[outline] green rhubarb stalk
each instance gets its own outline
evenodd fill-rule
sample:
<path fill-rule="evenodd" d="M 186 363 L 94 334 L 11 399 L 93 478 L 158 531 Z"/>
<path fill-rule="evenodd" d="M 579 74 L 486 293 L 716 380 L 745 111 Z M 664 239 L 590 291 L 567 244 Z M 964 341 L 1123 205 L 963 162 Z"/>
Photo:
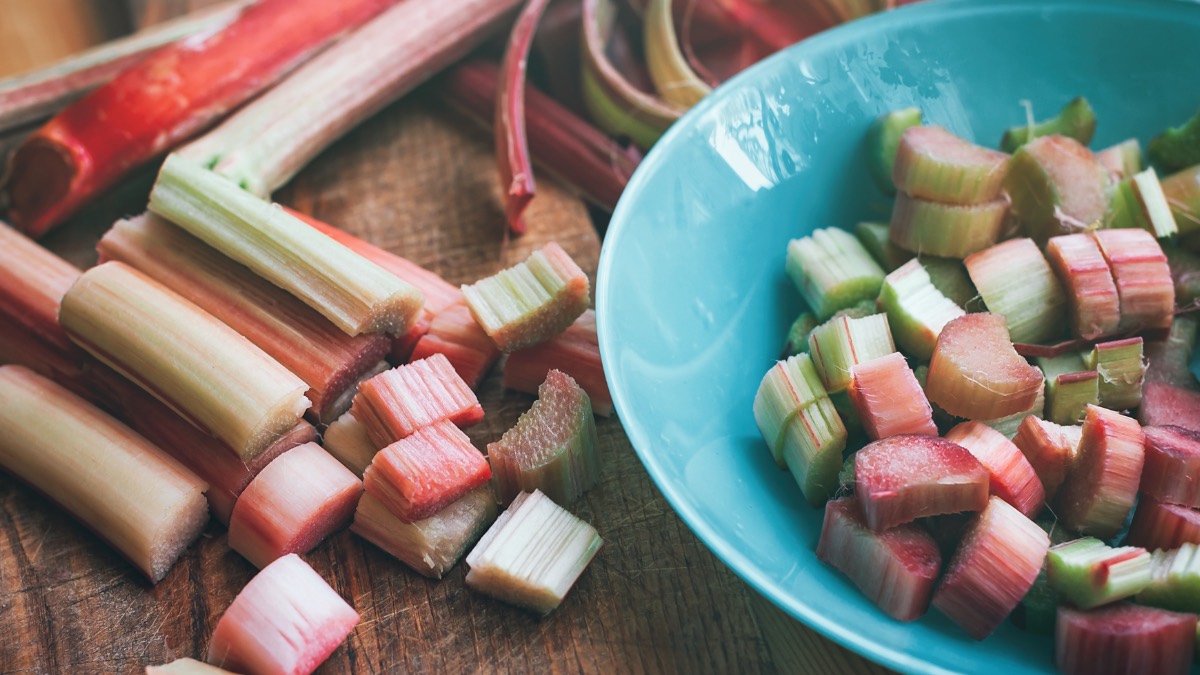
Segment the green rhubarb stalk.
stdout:
<path fill-rule="evenodd" d="M 805 409 L 820 399 L 828 396 L 808 354 L 802 353 L 777 362 L 763 378 L 754 398 L 753 410 L 756 423 L 776 462 L 782 469 L 786 466 L 783 457 L 783 443 L 784 435 L 798 411 Z"/>
<path fill-rule="evenodd" d="M 786 270 L 802 296 L 820 320 L 828 319 L 837 311 L 877 296 L 884 277 L 884 272 L 858 240 L 848 232 L 837 228 L 817 229 L 809 236 L 790 241 L 787 248 Z"/>
<path fill-rule="evenodd" d="M 926 362 L 932 355 L 938 336 L 945 325 L 954 318 L 965 315 L 965 311 L 939 291 L 935 286 L 922 260 L 912 259 L 888 274 L 879 293 L 879 306 L 886 314 L 892 334 L 902 351 Z"/>
<path fill-rule="evenodd" d="M 1150 161 L 1165 171 L 1177 171 L 1200 163 L 1200 111 L 1181 126 L 1169 128 L 1149 142 L 1148 153 Z"/>
<path fill-rule="evenodd" d="M 1152 579 L 1151 555 L 1144 549 L 1137 547 L 1110 548 L 1098 539 L 1088 537 L 1051 547 L 1047 556 L 1048 576 L 1051 585 L 1069 601 L 1082 609 L 1089 609 L 1135 595 L 1147 587 Z"/>
<path fill-rule="evenodd" d="M 1146 366 L 1143 357 L 1143 339 L 1139 337 L 1097 344 L 1087 356 L 1087 367 L 1099 374 L 1098 386 L 1099 404 L 1111 410 L 1133 409 L 1140 405 L 1142 397 L 1142 387 L 1146 371 Z"/>
<path fill-rule="evenodd" d="M 848 386 L 851 378 L 850 367 L 896 351 L 886 314 L 876 314 L 856 320 L 845 316 L 832 319 L 814 330 L 809 337 L 810 353 L 816 370 L 825 386 L 830 393 L 844 391 Z"/>
<path fill-rule="evenodd" d="M 1005 131 L 1000 144 L 1002 150 L 1012 154 L 1020 147 L 1037 137 L 1057 135 L 1073 138 L 1085 146 L 1090 143 L 1096 126 L 1096 118 L 1095 113 L 1088 101 L 1082 97 L 1077 97 L 1066 104 L 1055 117 L 1034 124 L 1031 119 L 1026 125 L 1012 127 Z"/>
<path fill-rule="evenodd" d="M 1007 241 L 967 257 L 964 264 L 988 311 L 1005 316 L 1012 342 L 1025 343 L 1045 343 L 1061 337 L 1064 330 L 1062 317 L 1067 301 L 1066 294 L 1046 259 L 1033 241 L 1027 237 Z"/>
<path fill-rule="evenodd" d="M 859 222 L 855 228 L 855 234 L 859 241 L 886 273 L 890 272 L 914 257 L 913 253 L 900 248 L 891 242 L 889 234 L 889 227 L 888 223 L 872 222 Z"/>
<path fill-rule="evenodd" d="M 893 170 L 901 137 L 906 129 L 922 124 L 922 114 L 919 108 L 912 107 L 888 112 L 877 118 L 868 129 L 866 139 L 868 158 L 868 168 L 874 181 L 881 191 L 890 196 L 895 194 L 896 188 L 893 179 Z"/>
<path fill-rule="evenodd" d="M 807 311 L 801 313 L 792 323 L 788 331 L 783 353 L 784 358 L 808 352 L 808 338 L 811 333 L 820 323 L 812 313 Z"/>
<path fill-rule="evenodd" d="M 418 316 L 424 299 L 414 287 L 270 203 L 241 190 L 236 184 L 174 154 L 164 162 L 150 197 L 149 208 L 310 305 L 349 335 L 371 332 L 404 333 Z"/>
<path fill-rule="evenodd" d="M 1154 551 L 1151 555 L 1151 581 L 1137 596 L 1137 601 L 1141 604 L 1175 611 L 1200 613 L 1200 545 L 1193 543 L 1184 543 L 1178 549 Z"/>
<path fill-rule="evenodd" d="M 1099 401 L 1098 384 L 1099 376 L 1096 370 L 1059 375 L 1046 381 L 1046 406 L 1045 411 L 1046 419 L 1059 425 L 1073 425 L 1085 417 L 1087 405 L 1097 405 Z"/>
<path fill-rule="evenodd" d="M 920 254 L 960 259 L 995 244 L 999 239 L 1009 207 L 1009 201 L 1003 198 L 974 205 L 950 205 L 909 196 L 904 193 L 898 193 L 890 224 L 891 241 L 901 248 Z"/>
<path fill-rule="evenodd" d="M 667 103 L 686 109 L 694 105 L 711 92 L 711 88 L 692 69 L 681 49 L 675 31 L 671 0 L 649 0 L 645 9 L 643 31 L 645 60 L 648 71 L 658 93 Z"/>

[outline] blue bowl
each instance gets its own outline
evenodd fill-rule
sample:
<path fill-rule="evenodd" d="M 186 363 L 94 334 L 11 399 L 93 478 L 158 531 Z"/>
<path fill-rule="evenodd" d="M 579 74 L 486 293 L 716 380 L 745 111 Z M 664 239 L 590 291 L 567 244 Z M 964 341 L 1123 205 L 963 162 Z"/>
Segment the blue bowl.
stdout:
<path fill-rule="evenodd" d="M 891 207 L 868 177 L 863 136 L 872 120 L 888 110 L 918 105 L 927 121 L 994 148 L 1004 128 L 1025 121 L 1023 101 L 1030 101 L 1038 118 L 1050 116 L 1072 97 L 1086 95 L 1098 113 L 1097 149 L 1133 136 L 1143 140 L 1193 115 L 1200 103 L 1200 5 L 1152 0 L 949 1 L 918 4 L 849 24 L 803 42 L 750 69 L 713 93 L 672 128 L 642 163 L 616 209 L 601 255 L 597 296 L 600 348 L 617 410 L 643 463 L 671 504 L 706 544 L 741 577 L 787 612 L 840 643 L 893 668 L 910 672 L 1053 673 L 1052 641 L 1005 624 L 990 638 L 977 643 L 935 610 L 913 624 L 886 618 L 842 576 L 814 557 L 823 513 L 806 505 L 790 474 L 775 467 L 753 421 L 751 406 L 757 384 L 778 355 L 787 327 L 802 305 L 784 270 L 786 242 L 816 228 L 887 219 Z"/>

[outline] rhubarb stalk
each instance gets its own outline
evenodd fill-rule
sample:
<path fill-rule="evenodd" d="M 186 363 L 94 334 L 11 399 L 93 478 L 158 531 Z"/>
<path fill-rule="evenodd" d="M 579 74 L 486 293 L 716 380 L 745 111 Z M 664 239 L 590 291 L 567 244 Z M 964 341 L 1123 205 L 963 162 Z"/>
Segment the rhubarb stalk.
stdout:
<path fill-rule="evenodd" d="M 13 224 L 35 237 L 55 226 L 134 169 L 200 131 L 271 84 L 344 31 L 352 29 L 392 4 L 395 0 L 262 0 L 246 9 L 225 29 L 174 43 L 122 73 L 111 82 L 72 104 L 26 140 L 13 156 L 8 190 Z"/>
<path fill-rule="evenodd" d="M 321 53 L 203 137 L 180 149 L 179 153 L 227 177 L 259 196 L 267 197 L 348 130 L 459 59 L 504 25 L 521 0 L 486 0 L 418 1 L 399 2 Z"/>
<path fill-rule="evenodd" d="M 208 517 L 204 482 L 136 433 L 68 391 L 20 366 L 0 366 L 0 429 L 0 466 L 48 496 L 120 551 L 153 582 L 161 580 L 186 547 L 199 535 Z"/>
<path fill-rule="evenodd" d="M 119 262 L 109 262 L 85 272 L 64 296 L 59 320 L 72 339 L 94 356 L 131 379 L 200 428 L 225 441 L 244 461 L 254 458 L 296 424 L 310 403 L 304 395 L 307 385 L 247 339 L 196 306 L 137 271 Z"/>

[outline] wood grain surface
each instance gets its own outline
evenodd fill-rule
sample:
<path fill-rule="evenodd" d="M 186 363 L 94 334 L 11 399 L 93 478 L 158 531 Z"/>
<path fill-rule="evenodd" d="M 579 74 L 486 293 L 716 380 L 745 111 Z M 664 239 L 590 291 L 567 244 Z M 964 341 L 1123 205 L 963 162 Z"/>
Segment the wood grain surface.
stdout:
<path fill-rule="evenodd" d="M 303 557 L 363 615 L 360 624 L 319 673 L 443 672 L 602 673 L 874 673 L 883 671 L 809 631 L 758 596 L 721 564 L 681 522 L 653 485 L 615 418 L 598 420 L 602 481 L 570 510 L 595 525 L 606 543 L 560 609 L 543 620 L 475 593 L 464 586 L 462 564 L 440 581 L 427 580 L 346 531 L 336 535 Z M 47 500 L 5 474 L 0 474 L 0 673 L 126 673 L 184 656 L 202 658 L 217 619 L 256 570 L 227 546 L 224 529 L 213 523 L 160 583 L 151 587 L 128 563 Z M 421 263 L 455 283 L 470 282 L 520 260 L 546 241 L 557 240 L 594 277 L 601 244 L 580 201 L 545 178 L 528 216 L 529 234 L 506 240 L 489 136 L 447 109 L 426 89 L 385 110 L 336 144 L 276 195 L 276 200 L 312 214 Z M 82 267 L 95 263 L 94 243 L 116 217 L 142 211 L 153 175 L 146 169 L 45 240 L 45 244 Z M 498 438 L 534 400 L 499 387 L 498 368 L 480 390 L 487 420 L 468 432 L 479 447 Z M 190 4 L 179 0 L 138 2 L 146 14 L 169 17 Z"/>

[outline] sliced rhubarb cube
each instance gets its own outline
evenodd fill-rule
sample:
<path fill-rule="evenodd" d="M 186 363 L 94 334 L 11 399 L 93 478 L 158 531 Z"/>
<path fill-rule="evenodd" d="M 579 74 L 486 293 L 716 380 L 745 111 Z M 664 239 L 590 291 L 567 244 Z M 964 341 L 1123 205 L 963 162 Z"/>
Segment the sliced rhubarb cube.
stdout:
<path fill-rule="evenodd" d="M 264 468 L 241 494 L 235 505 L 229 525 L 228 545 L 260 569 L 287 553 L 306 553 L 331 534 L 349 524 L 362 491 L 362 484 L 358 477 L 315 443 L 306 443 L 284 453 Z"/>
<path fill-rule="evenodd" d="M 777 362 L 764 376 L 755 395 L 753 410 L 756 423 L 776 462 L 782 468 L 786 467 L 783 456 L 784 438 L 797 413 L 815 404 L 817 400 L 828 396 L 809 355 L 803 353 Z"/>
<path fill-rule="evenodd" d="M 987 505 L 989 472 L 969 451 L 950 441 L 936 437 L 916 435 L 901 435 L 873 442 L 857 452 L 855 470 L 855 492 L 869 526 L 873 531 L 880 532 L 922 517 L 966 511 L 980 511 Z"/>
<path fill-rule="evenodd" d="M 875 440 L 901 434 L 921 434 L 935 436 L 939 433 L 932 420 L 932 411 L 924 393 L 903 356 L 897 352 L 851 367 L 850 398 L 870 439 Z"/>
<path fill-rule="evenodd" d="M 1137 595 L 1137 601 L 1141 604 L 1176 611 L 1196 613 L 1200 612 L 1200 546 L 1190 543 L 1185 543 L 1176 549 L 1168 550 L 1157 550 L 1151 555 L 1152 573 L 1151 583 Z"/>
<path fill-rule="evenodd" d="M 538 399 L 498 441 L 488 444 L 487 460 L 491 466 L 498 499 L 501 503 L 508 503 L 520 493 L 539 489 L 556 502 L 563 505 L 572 503 L 599 480 L 600 466 L 596 446 L 596 428 L 588 396 L 571 377 L 557 370 L 550 370 L 539 390 Z"/>
<path fill-rule="evenodd" d="M 556 608 L 596 554 L 603 542 L 592 526 L 569 513 L 540 492 L 520 494 L 505 512 L 501 514 L 466 558 L 470 570 L 465 579 L 468 587 L 544 615 Z"/>
<path fill-rule="evenodd" d="M 1016 434 L 1012 440 L 1029 462 L 1042 484 L 1047 500 L 1053 498 L 1063 481 L 1074 466 L 1082 433 L 1082 426 L 1063 426 L 1029 415 L 1020 425 Z"/>
<path fill-rule="evenodd" d="M 1089 609 L 1130 597 L 1141 592 L 1152 580 L 1151 555 L 1144 548 L 1129 546 L 1111 549 L 1098 539 L 1088 537 L 1050 547 L 1047 559 L 1049 580 L 1052 586 L 1076 607 Z"/>
<path fill-rule="evenodd" d="M 364 489 L 384 503 L 397 518 L 409 522 L 427 518 L 489 480 L 491 473 L 488 463 L 466 435 L 449 421 L 442 421 L 419 430 L 415 433 L 380 450 L 364 474 Z"/>
<path fill-rule="evenodd" d="M 1200 508 L 1200 433 L 1180 427 L 1168 425 L 1147 427 L 1143 429 L 1145 437 L 1145 458 L 1140 487 L 1141 491 L 1163 502 L 1196 508 Z"/>
<path fill-rule="evenodd" d="M 355 418 L 365 426 L 372 441 L 380 447 L 409 436 L 421 428 L 443 420 L 448 420 L 461 427 L 470 426 L 482 420 L 483 410 L 475 394 L 455 370 L 445 355 L 438 353 L 424 359 L 406 364 L 380 374 L 362 383 L 352 408 Z"/>
<path fill-rule="evenodd" d="M 926 392 L 930 400 L 951 414 L 968 419 L 992 419 L 1014 414 L 1030 408 L 1042 387 L 1042 373 L 1017 354 L 1010 341 L 1004 317 L 988 313 L 974 313 L 952 320 L 942 329 L 930 363 Z"/>
<path fill-rule="evenodd" d="M 1168 329 L 1173 318 L 1175 301 L 1174 284 L 1163 248 L 1151 233 L 1138 229 L 1100 230 L 1091 233 L 1108 263 L 1118 292 L 1120 311 L 1118 331 L 1153 329 Z"/>
<path fill-rule="evenodd" d="M 1081 421 L 1085 415 L 1087 406 L 1099 404 L 1099 374 L 1094 370 L 1090 371 L 1061 374 L 1046 382 L 1046 398 L 1045 417 L 1055 423 L 1069 425 Z"/>
<path fill-rule="evenodd" d="M 1110 179 L 1108 172 L 1088 149 L 1074 139 L 1062 136 L 1043 136 L 1023 145 L 1013 154 L 1005 181 L 1005 187 L 1012 201 L 1012 213 L 1020 220 L 1023 233 L 1043 245 L 1051 237 L 1083 231 L 1102 220 L 1107 208 Z"/>
<path fill-rule="evenodd" d="M 957 623 L 975 639 L 980 640 L 992 633 L 1014 609 L 1034 584 L 1050 544 L 1048 535 L 1037 525 L 998 497 L 992 497 L 964 534 L 961 544 L 951 560 L 933 597 L 932 604 Z"/>
<path fill-rule="evenodd" d="M 1117 331 L 1121 318 L 1120 297 L 1110 268 L 1096 240 L 1086 233 L 1052 237 L 1046 244 L 1046 256 L 1066 290 L 1073 334 L 1077 337 L 1089 340 L 1112 334 Z"/>
<path fill-rule="evenodd" d="M 1087 367 L 1097 372 L 1099 377 L 1098 385 L 1099 405 L 1114 410 L 1134 409 L 1140 405 L 1146 368 L 1143 358 L 1143 340 L 1140 336 L 1128 339 L 1098 343 L 1087 357 Z"/>
<path fill-rule="evenodd" d="M 428 332 L 416 343 L 408 360 L 415 361 L 428 358 L 436 354 L 444 355 L 461 378 L 473 389 L 477 388 L 500 356 L 500 350 L 473 317 L 465 303 L 458 302 L 437 313 L 430 324 Z"/>
<path fill-rule="evenodd" d="M 588 277 L 557 243 L 551 242 L 531 255 L 527 260 L 461 289 L 465 300 L 475 318 L 502 352 L 512 352 L 547 340 L 562 332 L 587 309 L 590 301 Z"/>
<path fill-rule="evenodd" d="M 950 204 L 967 205 L 991 201 L 997 198 L 1002 187 L 1009 158 L 1007 154 L 979 146 L 957 136 L 938 126 L 913 126 L 904 131 L 897 148 L 893 176 L 893 180 L 897 190 L 919 198 Z"/>
<path fill-rule="evenodd" d="M 833 393 L 844 391 L 850 383 L 850 368 L 854 365 L 896 352 L 886 314 L 875 314 L 857 319 L 846 315 L 837 316 L 814 329 L 809 338 L 809 351 L 814 366 L 828 392 Z"/>
<path fill-rule="evenodd" d="M 979 421 L 968 421 L 958 425 L 947 432 L 945 438 L 963 447 L 976 457 L 989 473 L 990 494 L 1001 498 L 1031 520 L 1041 511 L 1046 499 L 1043 487 L 1030 463 L 1016 445 L 999 432 Z"/>
<path fill-rule="evenodd" d="M 932 536 L 916 524 L 903 525 L 877 534 L 867 527 L 854 498 L 843 498 L 827 503 L 820 539 L 816 550 L 818 558 L 842 572 L 869 598 L 888 615 L 900 621 L 910 621 L 920 617 L 927 610 L 941 564 L 941 554 Z"/>
<path fill-rule="evenodd" d="M 1128 544 L 1143 547 L 1150 550 L 1177 548 L 1186 543 L 1200 544 L 1200 510 L 1162 502 L 1144 493 L 1140 498 L 1126 538 Z"/>
<path fill-rule="evenodd" d="M 1061 316 L 1067 301 L 1064 290 L 1044 256 L 1032 239 L 1019 238 L 1003 242 L 967 257 L 964 264 L 973 282 L 989 311 L 1005 317 L 1012 342 L 1043 343 L 1059 338 L 1063 333 Z"/>
<path fill-rule="evenodd" d="M 1008 199 L 1001 198 L 983 203 L 963 206 L 939 203 L 910 196 L 902 192 L 897 195 L 888 231 L 893 244 L 903 249 L 921 254 L 960 259 L 993 245 L 998 241 L 1009 209 Z"/>
<path fill-rule="evenodd" d="M 826 320 L 839 310 L 850 307 L 863 300 L 875 300 L 885 273 L 853 234 L 838 228 L 815 229 L 811 235 L 790 241 L 787 247 L 786 270 L 802 297 L 819 319 Z"/>
<path fill-rule="evenodd" d="M 404 522 L 395 517 L 383 503 L 369 494 L 365 494 L 359 502 L 351 529 L 354 533 L 372 543 L 424 576 L 439 579 L 456 564 L 496 518 L 497 505 L 490 486 L 484 484 L 430 517 L 412 522 Z"/>
<path fill-rule="evenodd" d="M 1106 539 L 1119 531 L 1135 501 L 1144 462 L 1144 436 L 1140 426 L 1135 420 L 1097 406 L 1088 406 L 1076 461 L 1061 487 L 1057 497 L 1056 513 L 1065 525 L 1082 533 Z"/>
<path fill-rule="evenodd" d="M 1200 392 L 1162 382 L 1148 382 L 1144 385 L 1142 402 L 1138 410 L 1138 420 L 1143 424 L 1149 426 L 1175 425 L 1195 431 L 1200 431 Z"/>
<path fill-rule="evenodd" d="M 1060 605 L 1055 635 L 1055 664 L 1065 675 L 1127 675 L 1132 672 L 1159 675 L 1184 675 L 1190 672 L 1197 626 L 1197 616 L 1124 603 L 1089 611 L 1083 611 Z"/>
<path fill-rule="evenodd" d="M 899 347 L 906 353 L 920 360 L 928 360 L 931 356 L 942 328 L 950 321 L 967 313 L 962 308 L 937 288 L 924 260 L 914 259 L 901 265 L 886 276 L 879 295 L 879 308 L 886 313 L 890 329 Z"/>
<path fill-rule="evenodd" d="M 535 395 L 550 369 L 556 369 L 570 375 L 589 396 L 594 413 L 603 416 L 609 416 L 612 411 L 612 400 L 604 374 L 599 352 L 595 312 L 589 308 L 560 335 L 538 345 L 509 354 L 505 362 L 503 372 L 503 387 Z M 807 350 L 807 334 L 803 342 Z"/>
<path fill-rule="evenodd" d="M 295 554 L 288 554 L 262 569 L 238 594 L 219 620 L 209 643 L 206 661 L 234 672 L 247 673 L 311 673 L 343 642 L 359 621 L 359 614 L 307 564 Z"/>

